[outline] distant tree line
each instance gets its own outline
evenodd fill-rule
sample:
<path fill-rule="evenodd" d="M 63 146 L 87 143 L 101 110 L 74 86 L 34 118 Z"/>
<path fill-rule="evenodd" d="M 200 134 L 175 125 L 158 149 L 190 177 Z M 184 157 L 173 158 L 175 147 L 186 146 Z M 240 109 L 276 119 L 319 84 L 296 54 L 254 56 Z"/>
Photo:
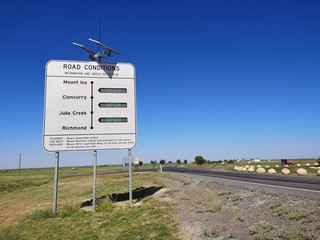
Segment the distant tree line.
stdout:
<path fill-rule="evenodd" d="M 204 159 L 202 156 L 196 156 L 195 158 L 195 162 L 197 165 L 201 165 L 205 163 L 208 164 L 220 164 L 225 163 L 225 164 L 229 163 L 233 163 L 239 161 L 236 159 L 232 159 L 228 160 L 226 159 L 224 160 L 212 161 Z"/>
<path fill-rule="evenodd" d="M 160 164 L 162 165 L 169 164 L 173 164 L 173 163 L 172 161 L 168 161 L 168 163 L 166 160 L 162 159 L 159 161 L 159 165 Z M 156 160 L 152 160 L 151 159 L 150 164 L 155 165 L 157 165 L 158 163 L 158 161 Z M 175 163 L 178 164 L 182 164 L 182 161 L 179 159 L 177 159 Z M 183 162 L 183 164 L 187 164 L 188 162 L 188 161 L 186 158 Z"/>
<path fill-rule="evenodd" d="M 212 164 L 233 163 L 237 161 L 236 159 L 232 159 L 228 160 L 226 159 L 224 160 L 212 161 L 204 159 L 201 155 L 197 155 L 199 156 L 195 156 L 193 164 L 194 163 L 198 165 L 201 165 L 206 163 L 207 164 Z M 167 162 L 167 161 L 163 159 L 162 158 L 159 162 L 159 164 L 164 165 L 169 164 L 173 164 L 172 160 Z M 179 159 L 177 159 L 175 163 L 176 164 L 187 164 L 188 162 L 192 163 L 186 159 L 183 161 Z M 151 164 L 155 166 L 158 165 L 158 161 L 157 160 L 154 160 L 150 161 L 150 165 Z"/>

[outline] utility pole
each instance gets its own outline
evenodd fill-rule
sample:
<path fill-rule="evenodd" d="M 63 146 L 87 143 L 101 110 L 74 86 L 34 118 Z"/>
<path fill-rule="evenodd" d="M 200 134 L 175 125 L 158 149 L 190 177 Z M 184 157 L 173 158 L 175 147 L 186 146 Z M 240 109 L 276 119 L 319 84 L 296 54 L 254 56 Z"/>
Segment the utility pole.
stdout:
<path fill-rule="evenodd" d="M 20 176 L 21 162 L 22 154 L 20 152 L 19 161 L 19 176 Z"/>

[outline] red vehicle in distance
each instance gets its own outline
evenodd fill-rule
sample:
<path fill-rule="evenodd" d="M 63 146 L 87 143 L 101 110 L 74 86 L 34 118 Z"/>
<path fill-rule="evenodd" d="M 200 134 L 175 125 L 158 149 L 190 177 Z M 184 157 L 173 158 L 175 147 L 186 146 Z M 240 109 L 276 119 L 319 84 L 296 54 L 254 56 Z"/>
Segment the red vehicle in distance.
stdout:
<path fill-rule="evenodd" d="M 296 164 L 291 161 L 289 161 L 286 159 L 281 159 L 281 166 L 296 166 Z"/>

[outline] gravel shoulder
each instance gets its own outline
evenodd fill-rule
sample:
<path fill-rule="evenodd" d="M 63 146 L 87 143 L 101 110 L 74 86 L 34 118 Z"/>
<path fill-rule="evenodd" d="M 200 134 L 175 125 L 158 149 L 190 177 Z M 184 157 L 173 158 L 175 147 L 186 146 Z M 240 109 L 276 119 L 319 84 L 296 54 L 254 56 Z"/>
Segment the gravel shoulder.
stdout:
<path fill-rule="evenodd" d="M 198 176 L 168 173 L 162 173 L 160 179 L 164 186 L 164 188 L 153 196 L 159 200 L 170 204 L 180 225 L 181 239 L 185 240 L 204 239 L 214 239 L 218 240 L 229 239 L 249 240 L 252 239 L 283 239 L 320 240 L 320 201 L 292 195 L 275 192 L 268 189 L 263 190 L 252 187 L 237 186 Z"/>

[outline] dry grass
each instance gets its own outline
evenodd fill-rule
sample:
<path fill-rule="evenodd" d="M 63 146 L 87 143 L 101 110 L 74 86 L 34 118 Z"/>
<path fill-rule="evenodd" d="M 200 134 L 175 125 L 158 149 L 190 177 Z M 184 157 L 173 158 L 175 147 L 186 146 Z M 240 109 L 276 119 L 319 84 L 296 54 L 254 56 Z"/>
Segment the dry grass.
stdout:
<path fill-rule="evenodd" d="M 54 216 L 51 212 L 53 193 L 52 173 L 47 172 L 42 175 L 38 170 L 34 176 L 31 172 L 22 177 L 27 180 L 29 184 L 22 184 L 21 178 L 14 180 L 16 176 L 10 178 L 8 173 L 0 174 L 0 181 L 3 190 L 0 195 L 0 238 L 7 239 L 105 239 L 109 237 L 116 239 L 144 239 L 177 239 L 179 231 L 181 239 L 272 239 L 288 239 L 292 240 L 319 239 L 320 234 L 319 230 L 320 202 L 302 198 L 254 189 L 244 189 L 218 183 L 212 180 L 182 175 L 162 173 L 156 174 L 133 174 L 133 188 L 156 185 L 165 187 L 151 198 L 142 199 L 135 207 L 130 207 L 127 203 L 115 204 L 108 202 L 99 205 L 96 215 L 79 210 L 79 206 L 82 201 L 90 199 L 92 194 L 92 176 L 62 177 L 59 181 L 59 214 Z M 114 193 L 122 193 L 128 191 L 128 174 L 118 174 L 114 175 L 98 175 L 97 184 L 97 196 Z"/>
<path fill-rule="evenodd" d="M 169 204 L 161 204 L 149 197 L 142 200 L 132 207 L 127 203 L 119 204 L 113 204 L 110 202 L 104 202 L 98 205 L 96 214 L 79 210 L 80 203 L 91 198 L 92 194 L 92 176 L 65 177 L 59 178 L 58 206 L 59 212 L 56 214 L 52 214 L 53 195 L 53 184 L 42 184 L 38 186 L 24 185 L 19 186 L 19 182 L 15 182 L 16 186 L 14 189 L 8 185 L 9 181 L 3 181 L 3 191 L 0 196 L 0 239 L 111 239 L 139 239 L 139 236 L 143 236 L 147 239 L 159 238 L 160 235 L 164 237 L 160 239 L 176 239 L 177 231 L 177 225 L 171 214 L 165 214 L 171 212 Z M 115 193 L 123 193 L 128 191 L 128 174 L 105 175 L 98 175 L 97 182 L 97 196 L 105 195 Z M 160 180 L 156 178 L 155 174 L 143 174 L 139 175 L 135 174 L 133 177 L 133 188 L 141 187 L 145 184 L 152 185 Z M 28 181 L 34 178 L 30 172 L 25 177 Z M 4 178 L 8 178 L 8 172 Z"/>

